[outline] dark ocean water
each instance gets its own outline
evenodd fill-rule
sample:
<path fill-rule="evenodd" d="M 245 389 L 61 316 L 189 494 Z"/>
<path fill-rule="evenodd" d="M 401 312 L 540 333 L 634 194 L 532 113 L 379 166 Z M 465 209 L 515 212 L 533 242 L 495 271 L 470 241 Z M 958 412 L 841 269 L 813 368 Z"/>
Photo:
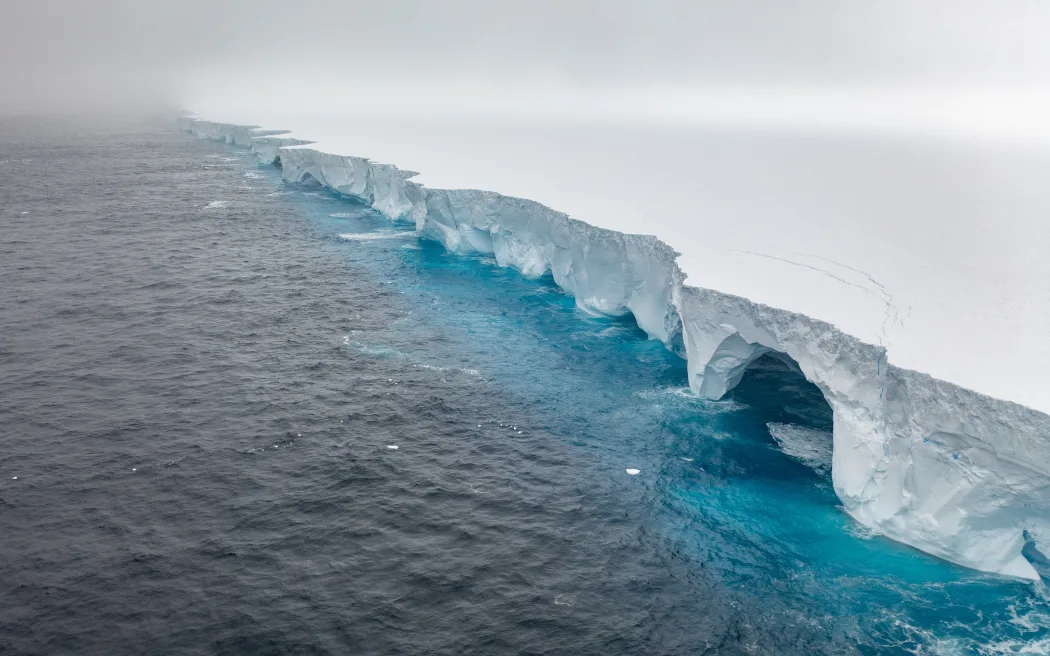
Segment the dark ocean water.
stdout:
<path fill-rule="evenodd" d="M 817 390 L 776 360 L 761 360 L 727 402 L 703 403 L 687 393 L 684 362 L 625 320 L 588 318 L 549 280 L 528 280 L 485 259 L 452 256 L 363 207 L 315 188 L 289 186 L 243 151 L 180 134 L 168 120 L 103 124 L 4 119 L 0 126 L 0 654 L 575 654 L 1048 653 L 1050 614 L 1046 589 L 963 570 L 861 530 L 839 509 L 826 472 L 831 414 Z"/>

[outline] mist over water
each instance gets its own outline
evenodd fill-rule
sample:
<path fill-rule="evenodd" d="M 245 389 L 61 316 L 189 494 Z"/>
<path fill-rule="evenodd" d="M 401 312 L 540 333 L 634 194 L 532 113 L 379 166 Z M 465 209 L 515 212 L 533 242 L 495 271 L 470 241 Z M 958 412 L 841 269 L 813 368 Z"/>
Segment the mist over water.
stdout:
<path fill-rule="evenodd" d="M 927 133 L 962 138 L 1048 142 L 1050 95 L 1044 73 L 1050 61 L 1045 31 L 1050 11 L 1044 3 L 1022 0 L 913 3 L 902 0 L 861 5 L 812 0 L 792 4 L 661 1 L 644 5 L 625 1 L 511 2 L 397 0 L 390 2 L 183 0 L 178 3 L 48 1 L 0 5 L 0 113 L 139 112 L 146 109 L 184 109 L 208 113 L 259 110 L 373 117 L 535 119 L 564 121 L 629 120 L 664 126 L 695 122 L 808 130 Z"/>

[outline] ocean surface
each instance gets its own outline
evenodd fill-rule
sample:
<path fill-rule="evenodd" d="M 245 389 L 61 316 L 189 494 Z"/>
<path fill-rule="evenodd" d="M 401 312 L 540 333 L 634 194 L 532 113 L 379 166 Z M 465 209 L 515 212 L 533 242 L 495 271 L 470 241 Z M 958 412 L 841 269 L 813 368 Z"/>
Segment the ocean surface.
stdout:
<path fill-rule="evenodd" d="M 840 509 L 830 483 L 831 415 L 819 392 L 783 362 L 763 358 L 726 401 L 701 402 L 686 389 L 685 361 L 624 319 L 588 317 L 550 279 L 530 280 L 487 259 L 454 256 L 362 206 L 315 187 L 289 185 L 241 148 L 194 140 L 165 118 L 116 122 L 0 119 L 0 651 L 4 654 L 1050 654 L 1050 598 L 1045 587 L 968 571 L 869 533 Z"/>

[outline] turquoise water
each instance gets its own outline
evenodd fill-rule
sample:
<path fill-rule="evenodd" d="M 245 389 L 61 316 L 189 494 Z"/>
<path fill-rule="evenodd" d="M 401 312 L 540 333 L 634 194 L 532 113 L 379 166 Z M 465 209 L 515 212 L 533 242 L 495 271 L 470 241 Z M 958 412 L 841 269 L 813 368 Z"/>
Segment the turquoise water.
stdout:
<path fill-rule="evenodd" d="M 805 427 L 803 442 L 826 441 L 803 451 L 830 450 L 831 415 L 819 391 L 782 363 L 766 358 L 759 362 L 727 401 L 709 402 L 694 398 L 685 386 L 685 361 L 645 336 L 630 319 L 598 319 L 581 312 L 550 278 L 529 280 L 487 258 L 450 255 L 434 242 L 378 237 L 406 231 L 352 201 L 314 190 L 301 199 L 319 233 L 356 263 L 367 265 L 409 300 L 413 310 L 377 357 L 408 357 L 407 335 L 426 336 L 430 326 L 441 325 L 450 337 L 440 350 L 448 366 L 472 368 L 526 404 L 528 429 L 539 425 L 583 452 L 592 469 L 580 475 L 608 477 L 643 502 L 667 550 L 732 589 L 763 613 L 749 621 L 799 635 L 798 648 L 804 652 L 814 630 L 836 648 L 852 644 L 862 651 L 884 653 L 1047 653 L 1050 648 L 1050 605 L 1046 588 L 965 570 L 872 533 L 849 518 L 838 504 L 827 469 L 782 452 L 768 425 Z M 626 467 L 642 470 L 635 479 L 622 476 Z M 349 348 L 376 348 L 351 341 Z"/>

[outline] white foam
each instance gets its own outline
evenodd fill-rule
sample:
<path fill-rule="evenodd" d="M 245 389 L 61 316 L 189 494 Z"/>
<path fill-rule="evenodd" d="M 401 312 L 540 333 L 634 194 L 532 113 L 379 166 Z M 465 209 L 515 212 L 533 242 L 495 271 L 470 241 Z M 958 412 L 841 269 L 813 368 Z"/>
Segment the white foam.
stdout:
<path fill-rule="evenodd" d="M 864 540 L 870 540 L 881 536 L 881 533 L 876 530 L 859 523 L 851 523 L 846 530 L 849 534 L 856 538 Z"/>
<path fill-rule="evenodd" d="M 206 205 L 204 209 L 215 209 L 224 208 L 229 205 L 229 201 L 221 200 L 214 200 L 216 201 L 211 201 Z"/>
<path fill-rule="evenodd" d="M 428 370 L 444 372 L 452 371 L 462 373 L 474 377 L 481 377 L 481 372 L 474 368 L 446 367 L 422 363 L 416 363 L 412 366 Z"/>
<path fill-rule="evenodd" d="M 631 330 L 627 326 L 619 325 L 615 325 L 604 328 L 595 335 L 600 338 L 604 338 L 618 336 L 628 332 Z"/>
<path fill-rule="evenodd" d="M 831 472 L 833 456 L 833 437 L 831 433 L 793 424 L 775 423 L 770 423 L 766 425 L 771 435 L 784 453 L 802 462 L 824 476 L 829 476 Z"/>
<path fill-rule="evenodd" d="M 978 654 L 990 656 L 1014 656 L 1018 655 L 1033 656 L 1050 656 L 1050 638 L 1042 638 L 1029 641 L 1025 640 L 1015 639 L 998 641 L 984 645 L 980 645 L 976 647 Z"/>

